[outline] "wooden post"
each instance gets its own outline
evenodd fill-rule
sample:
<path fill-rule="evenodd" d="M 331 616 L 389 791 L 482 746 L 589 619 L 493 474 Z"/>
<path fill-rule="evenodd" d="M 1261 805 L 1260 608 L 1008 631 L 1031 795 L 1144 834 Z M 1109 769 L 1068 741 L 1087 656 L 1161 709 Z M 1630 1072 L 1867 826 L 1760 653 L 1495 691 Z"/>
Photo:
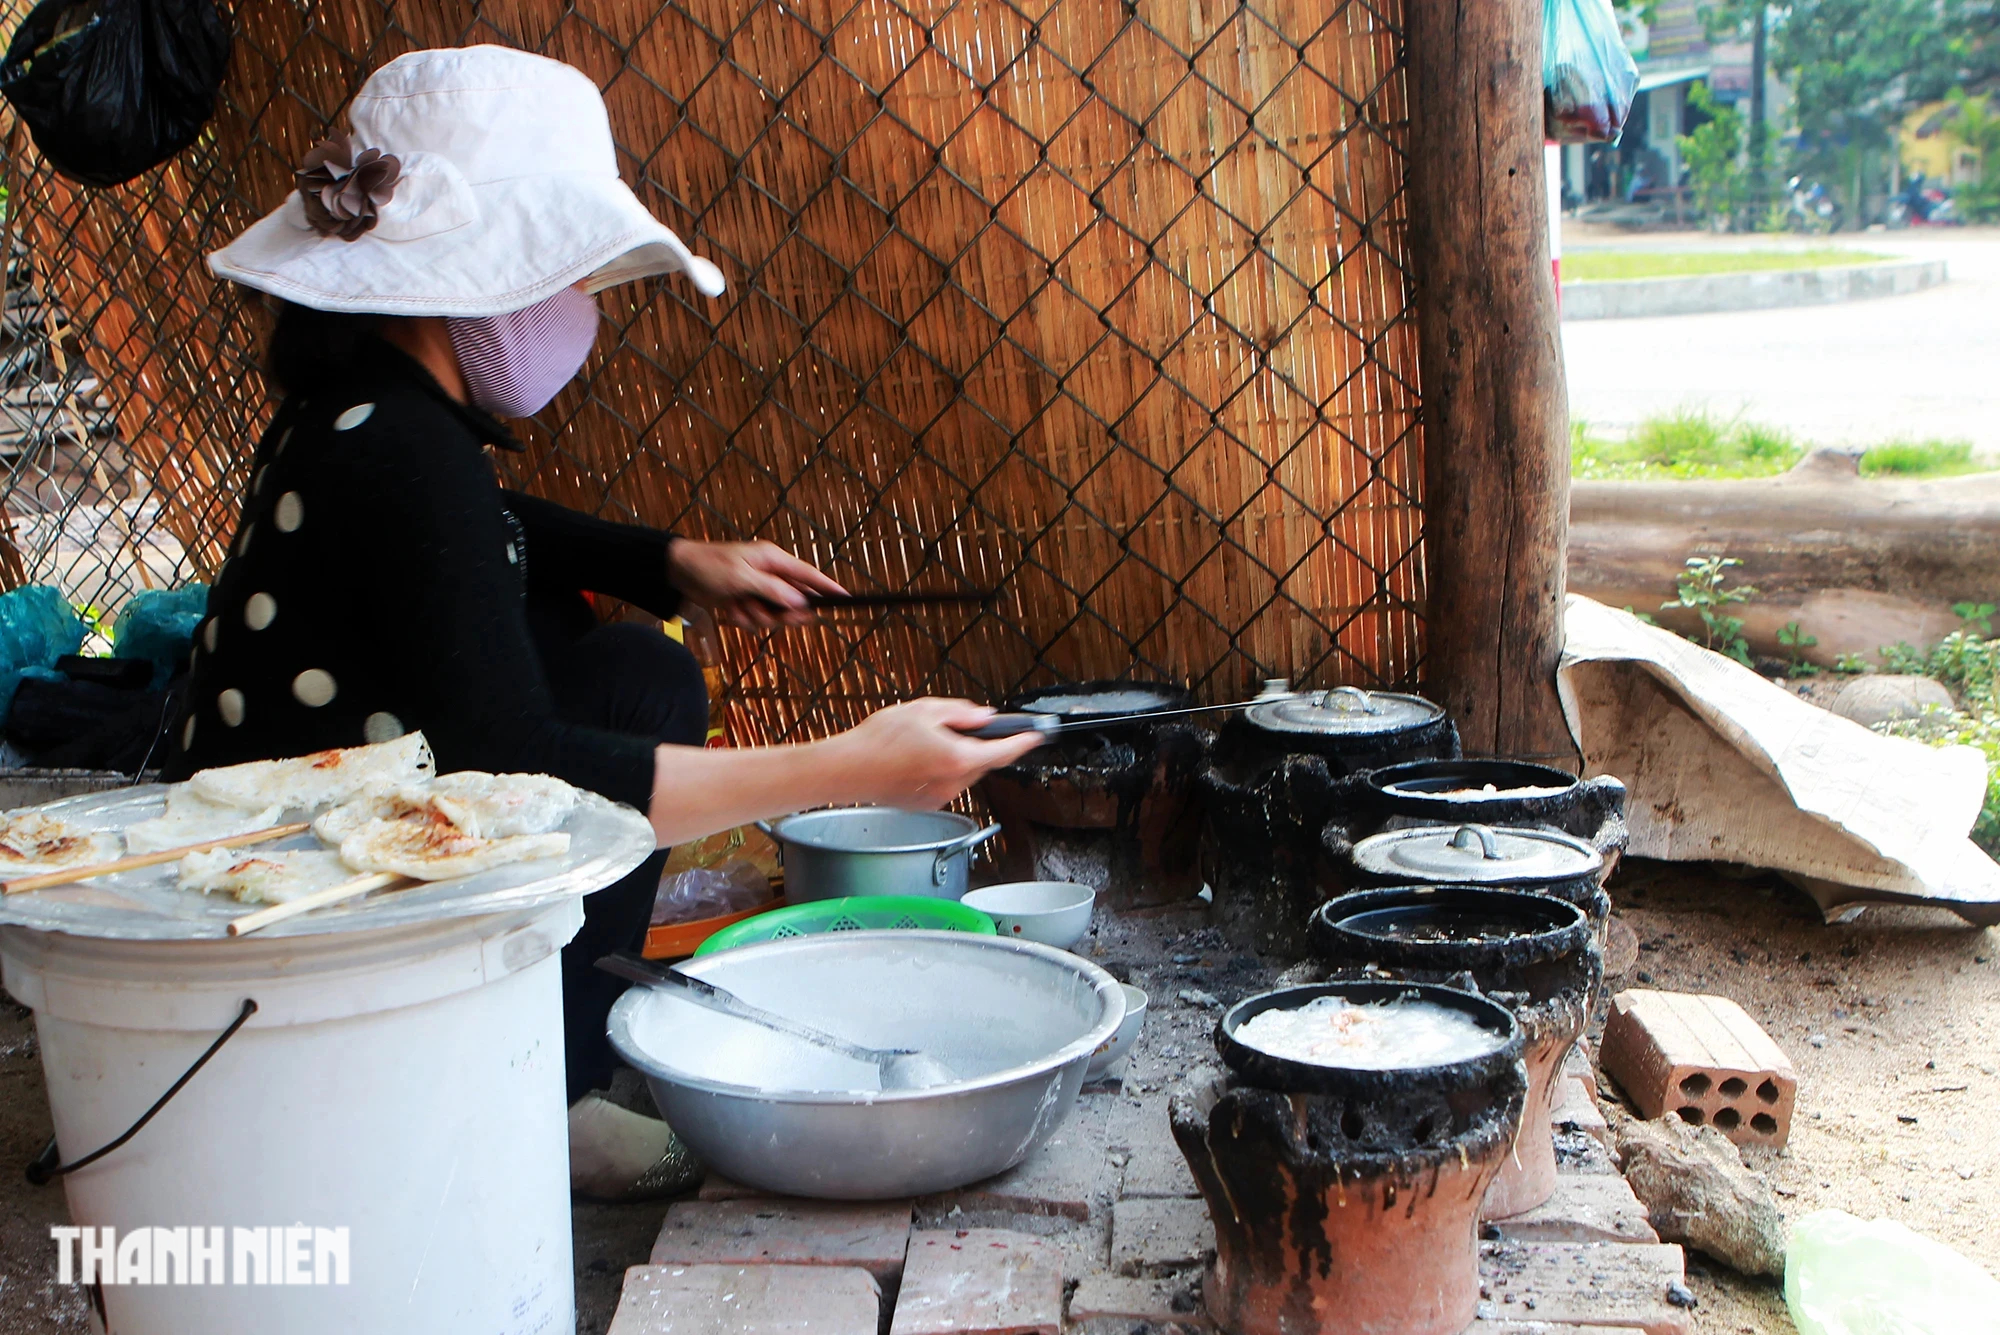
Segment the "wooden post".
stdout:
<path fill-rule="evenodd" d="M 1455 717 L 1467 754 L 1533 758 L 1574 767 L 1579 760 L 1561 715 L 1554 678 L 1562 641 L 1568 478 L 1568 423 L 1548 234 L 1541 80 L 1541 4 L 1536 0 L 1406 0 L 1411 149 L 1407 171 L 1425 433 L 1425 552 L 1428 595 L 1426 690 Z"/>

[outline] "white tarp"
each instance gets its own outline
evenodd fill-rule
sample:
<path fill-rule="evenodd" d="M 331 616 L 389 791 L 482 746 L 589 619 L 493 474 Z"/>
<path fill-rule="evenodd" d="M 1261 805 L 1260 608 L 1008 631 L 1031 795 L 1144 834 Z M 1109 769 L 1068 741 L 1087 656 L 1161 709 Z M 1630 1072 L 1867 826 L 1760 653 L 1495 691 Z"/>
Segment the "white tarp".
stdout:
<path fill-rule="evenodd" d="M 1971 747 L 1934 748 L 1916 741 L 1882 736 L 1801 699 L 1730 659 L 1577 594 L 1570 596 L 1567 607 L 1565 648 L 1558 672 L 1559 694 L 1588 775 L 1613 774 L 1627 782 L 1632 855 L 1671 860 L 1720 860 L 1774 869 L 1792 876 L 1828 911 L 1862 902 L 1926 902 L 1946 907 L 1979 924 L 2000 924 L 2000 867 L 1966 837 L 1984 800 L 1986 759 Z"/>

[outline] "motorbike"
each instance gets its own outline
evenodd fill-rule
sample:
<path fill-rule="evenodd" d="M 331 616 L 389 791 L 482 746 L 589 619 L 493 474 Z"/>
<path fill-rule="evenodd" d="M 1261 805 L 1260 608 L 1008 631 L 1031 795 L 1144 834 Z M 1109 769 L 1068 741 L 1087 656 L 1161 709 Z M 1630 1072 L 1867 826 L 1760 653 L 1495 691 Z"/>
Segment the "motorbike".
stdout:
<path fill-rule="evenodd" d="M 1819 182 L 1806 180 L 1801 176 L 1794 176 L 1787 182 L 1788 204 L 1786 223 L 1789 230 L 1811 233 L 1829 233 L 1839 230 L 1843 220 L 1843 210 L 1837 199 Z"/>
<path fill-rule="evenodd" d="M 1890 229 L 1913 226 L 1952 226 L 1960 223 L 1952 197 L 1945 189 L 1929 182 L 1922 174 L 1915 174 L 1902 190 L 1889 198 L 1885 220 Z"/>

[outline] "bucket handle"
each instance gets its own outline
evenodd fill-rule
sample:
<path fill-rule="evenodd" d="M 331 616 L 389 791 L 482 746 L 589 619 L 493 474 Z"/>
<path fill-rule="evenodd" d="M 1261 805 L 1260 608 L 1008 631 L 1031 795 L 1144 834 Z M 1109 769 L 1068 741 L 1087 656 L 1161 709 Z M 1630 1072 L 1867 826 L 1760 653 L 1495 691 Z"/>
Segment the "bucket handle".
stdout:
<path fill-rule="evenodd" d="M 237 1016 L 217 1038 L 167 1090 L 163 1095 L 122 1134 L 98 1149 L 67 1164 L 60 1163 L 60 1154 L 56 1139 L 52 1138 L 38 1156 L 26 1166 L 26 1177 L 31 1184 L 39 1186 L 92 1164 L 127 1143 L 186 1086 L 194 1076 L 245 1024 L 260 1009 L 254 999 L 246 997 Z"/>
<path fill-rule="evenodd" d="M 961 852 L 967 852 L 1001 832 L 1002 825 L 995 823 L 973 833 L 952 840 L 939 848 L 934 855 L 933 881 L 936 886 L 944 886 L 949 878 L 949 861 Z"/>

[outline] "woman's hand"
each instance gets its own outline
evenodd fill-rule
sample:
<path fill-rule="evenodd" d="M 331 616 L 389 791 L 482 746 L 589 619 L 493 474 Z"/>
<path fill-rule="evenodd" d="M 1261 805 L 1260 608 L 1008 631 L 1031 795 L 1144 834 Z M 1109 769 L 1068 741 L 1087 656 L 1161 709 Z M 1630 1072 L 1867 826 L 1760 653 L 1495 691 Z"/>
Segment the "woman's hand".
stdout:
<path fill-rule="evenodd" d="M 994 717 L 992 708 L 957 699 L 925 698 L 885 708 L 868 717 L 860 725 L 821 744 L 841 755 L 853 791 L 833 800 L 925 810 L 945 805 L 988 772 L 1018 760 L 1041 743 L 1042 735 L 1033 733 L 997 740 L 981 740 L 966 735 Z"/>
<path fill-rule="evenodd" d="M 741 542 L 707 542 L 676 537 L 669 545 L 667 559 L 669 581 L 690 599 L 708 608 L 720 620 L 755 629 L 804 624 L 813 619 L 808 599 L 810 594 L 844 594 L 842 586 L 808 563 L 765 541 Z"/>

